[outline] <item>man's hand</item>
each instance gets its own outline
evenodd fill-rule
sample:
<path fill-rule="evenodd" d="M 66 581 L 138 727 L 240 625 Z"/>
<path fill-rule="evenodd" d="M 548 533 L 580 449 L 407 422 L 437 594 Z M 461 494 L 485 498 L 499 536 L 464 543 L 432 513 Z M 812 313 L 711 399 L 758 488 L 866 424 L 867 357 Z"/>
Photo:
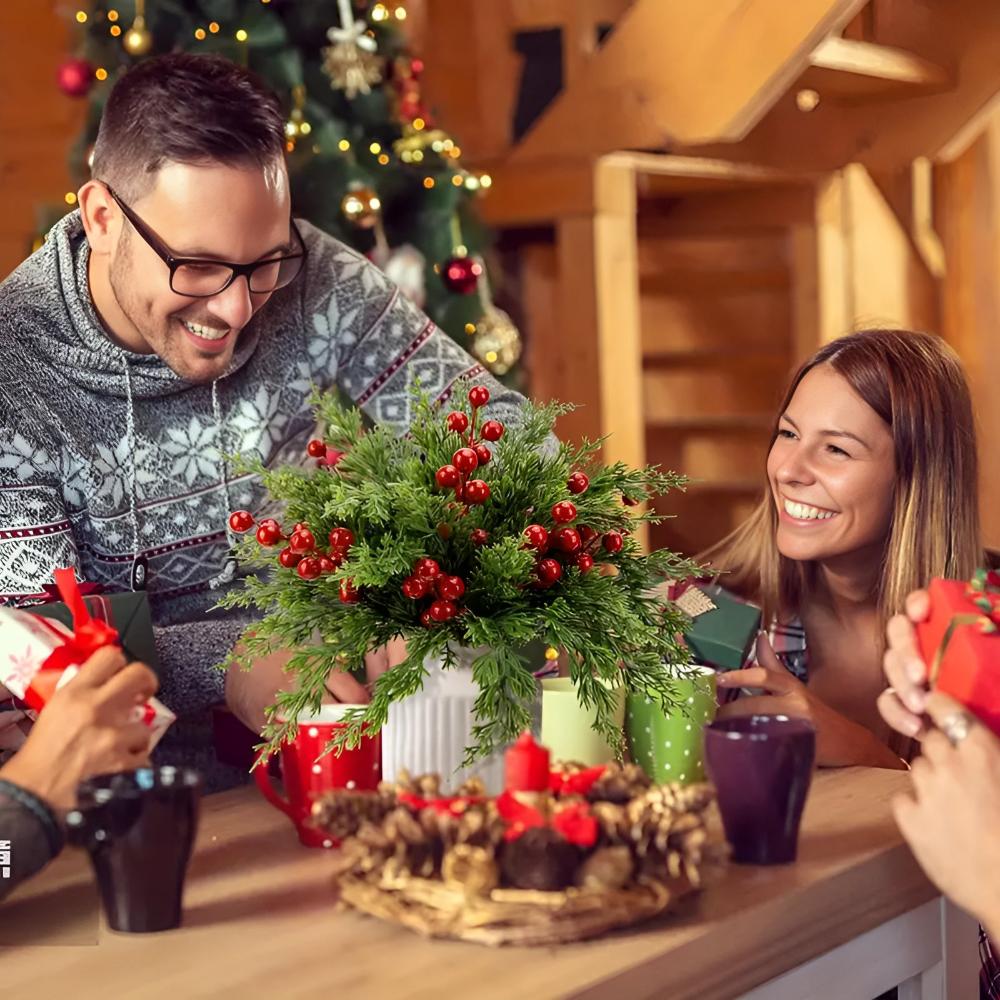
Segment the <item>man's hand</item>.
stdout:
<path fill-rule="evenodd" d="M 887 628 L 888 647 L 884 657 L 884 669 L 889 686 L 878 699 L 878 709 L 887 724 L 901 734 L 913 738 L 920 738 L 924 732 L 923 714 L 927 698 L 927 668 L 918 649 L 914 625 L 926 620 L 930 610 L 929 594 L 924 590 L 918 590 L 906 597 L 906 615 L 896 615 L 889 622 Z"/>
<path fill-rule="evenodd" d="M 74 807 L 78 783 L 93 775 L 136 768 L 148 763 L 149 728 L 140 721 L 132 721 L 133 710 L 153 695 L 158 685 L 155 674 L 146 666 L 137 662 L 127 665 L 123 652 L 117 648 L 104 648 L 93 654 L 70 681 L 57 690 L 41 712 L 24 745 L 0 771 L 0 776 L 39 796 L 54 808 L 62 810 Z"/>
<path fill-rule="evenodd" d="M 984 726 L 973 720 L 968 735 L 954 747 L 940 730 L 929 731 L 922 744 L 922 754 L 912 764 L 913 793 L 897 796 L 892 803 L 897 824 L 929 878 L 960 906 L 979 918 L 994 936 L 1000 933 L 1000 841 L 995 834 L 1000 827 L 1000 741 Z M 932 693 L 927 699 L 926 710 L 936 724 L 946 728 L 949 717 L 965 712 L 959 704 L 941 693 Z"/>

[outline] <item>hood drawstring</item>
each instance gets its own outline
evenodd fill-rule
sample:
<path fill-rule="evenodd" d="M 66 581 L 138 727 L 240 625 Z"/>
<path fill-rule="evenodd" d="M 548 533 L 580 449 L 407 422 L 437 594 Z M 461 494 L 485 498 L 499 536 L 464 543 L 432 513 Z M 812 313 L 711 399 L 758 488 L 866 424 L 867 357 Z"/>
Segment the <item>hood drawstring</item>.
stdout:
<path fill-rule="evenodd" d="M 139 523 L 137 506 L 138 480 L 136 465 L 136 442 L 134 408 L 130 367 L 126 356 L 122 354 L 122 362 L 125 378 L 126 402 L 126 448 L 129 459 L 128 469 L 130 478 L 128 487 L 133 559 L 131 575 L 131 589 L 138 592 L 145 589 L 148 577 L 148 561 L 140 552 Z M 236 578 L 238 563 L 235 554 L 235 535 L 229 524 L 228 515 L 233 509 L 224 444 L 224 426 L 218 394 L 218 380 L 212 382 L 211 391 L 212 408 L 219 445 L 218 449 L 222 485 L 226 508 L 224 521 L 228 553 L 221 571 L 209 580 L 209 586 L 214 590 L 229 583 Z"/>

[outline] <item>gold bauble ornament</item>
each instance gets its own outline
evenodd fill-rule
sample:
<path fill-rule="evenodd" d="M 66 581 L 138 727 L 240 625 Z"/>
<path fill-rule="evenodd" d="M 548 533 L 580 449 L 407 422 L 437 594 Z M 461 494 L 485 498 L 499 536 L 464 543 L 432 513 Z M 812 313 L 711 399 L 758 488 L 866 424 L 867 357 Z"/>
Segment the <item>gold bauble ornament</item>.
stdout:
<path fill-rule="evenodd" d="M 124 34 L 122 43 L 126 51 L 134 57 L 140 57 L 149 53 L 153 47 L 153 36 L 146 26 L 144 17 L 137 14 L 130 29 Z"/>
<path fill-rule="evenodd" d="M 369 187 L 360 186 L 352 189 L 343 197 L 341 204 L 341 211 L 347 220 L 360 228 L 367 229 L 373 228 L 378 221 L 381 209 L 381 203 L 377 193 Z"/>
<path fill-rule="evenodd" d="M 505 375 L 519 360 L 522 352 L 522 343 L 520 333 L 508 314 L 493 306 L 477 324 L 471 342 L 471 353 L 495 375 Z"/>

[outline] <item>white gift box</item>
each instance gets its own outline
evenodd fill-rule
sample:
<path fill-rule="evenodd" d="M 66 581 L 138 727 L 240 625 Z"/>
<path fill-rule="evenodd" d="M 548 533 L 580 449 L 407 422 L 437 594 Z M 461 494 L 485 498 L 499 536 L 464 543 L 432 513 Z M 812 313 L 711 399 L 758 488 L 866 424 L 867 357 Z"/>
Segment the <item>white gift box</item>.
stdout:
<path fill-rule="evenodd" d="M 12 695 L 23 700 L 36 675 L 50 655 L 73 635 L 71 630 L 59 622 L 16 609 L 0 608 L 0 682 Z M 134 708 L 134 719 L 145 723 L 150 729 L 149 750 L 153 749 L 177 716 L 154 697 Z M 71 665 L 62 671 L 56 689 L 70 682 L 78 672 L 79 665 Z"/>

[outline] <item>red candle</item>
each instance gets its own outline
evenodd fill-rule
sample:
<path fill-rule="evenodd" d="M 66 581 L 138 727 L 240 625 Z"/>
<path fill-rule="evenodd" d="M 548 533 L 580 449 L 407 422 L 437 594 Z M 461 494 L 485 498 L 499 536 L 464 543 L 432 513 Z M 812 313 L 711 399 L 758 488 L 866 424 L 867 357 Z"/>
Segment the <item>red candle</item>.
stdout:
<path fill-rule="evenodd" d="M 525 731 L 507 751 L 505 757 L 505 789 L 510 792 L 525 791 L 544 791 L 549 787 L 550 754 L 547 748 L 536 743 L 530 732 Z"/>

